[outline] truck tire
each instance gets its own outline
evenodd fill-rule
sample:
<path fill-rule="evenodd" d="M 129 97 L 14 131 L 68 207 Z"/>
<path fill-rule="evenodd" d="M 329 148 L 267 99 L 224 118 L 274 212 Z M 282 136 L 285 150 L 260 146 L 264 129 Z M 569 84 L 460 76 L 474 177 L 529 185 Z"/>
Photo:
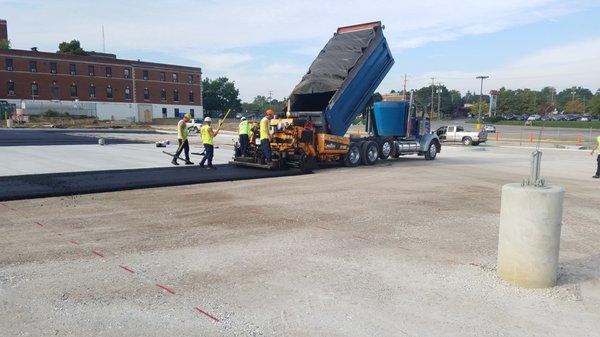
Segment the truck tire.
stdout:
<path fill-rule="evenodd" d="M 364 141 L 361 147 L 361 159 L 363 164 L 366 165 L 373 165 L 378 160 L 379 154 L 379 147 L 377 143 L 373 141 Z"/>
<path fill-rule="evenodd" d="M 361 151 L 359 147 L 356 143 L 350 143 L 348 148 L 348 152 L 344 155 L 343 160 L 344 165 L 347 167 L 353 167 L 358 166 L 361 162 Z"/>
<path fill-rule="evenodd" d="M 424 154 L 425 160 L 433 160 L 436 158 L 438 149 L 438 145 L 436 141 L 431 141 L 427 150 Z"/>
<path fill-rule="evenodd" d="M 400 154 L 400 149 L 398 144 L 396 142 L 392 142 L 393 146 L 393 150 L 391 154 L 389 155 L 393 158 L 399 158 L 401 153 Z"/>
<path fill-rule="evenodd" d="M 469 137 L 465 137 L 462 139 L 462 143 L 466 146 L 468 146 L 472 144 L 472 139 Z"/>
<path fill-rule="evenodd" d="M 392 139 L 388 138 L 384 138 L 379 145 L 379 158 L 383 160 L 384 160 L 388 159 L 393 152 L 395 152 L 395 148 L 394 150 L 395 145 Z"/>

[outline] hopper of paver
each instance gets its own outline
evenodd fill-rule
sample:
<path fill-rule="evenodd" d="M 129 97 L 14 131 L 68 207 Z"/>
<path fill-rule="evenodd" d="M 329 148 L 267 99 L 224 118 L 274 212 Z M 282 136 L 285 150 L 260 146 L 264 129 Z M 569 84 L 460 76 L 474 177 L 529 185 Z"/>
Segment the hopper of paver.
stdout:
<path fill-rule="evenodd" d="M 306 116 L 313 120 L 318 128 L 324 132 L 335 135 L 343 136 L 357 116 L 362 113 L 376 89 L 392 66 L 394 61 L 383 33 L 383 27 L 379 21 L 352 26 L 340 27 L 312 63 L 308 71 L 297 86 L 292 91 L 289 102 L 289 112 L 296 116 Z"/>

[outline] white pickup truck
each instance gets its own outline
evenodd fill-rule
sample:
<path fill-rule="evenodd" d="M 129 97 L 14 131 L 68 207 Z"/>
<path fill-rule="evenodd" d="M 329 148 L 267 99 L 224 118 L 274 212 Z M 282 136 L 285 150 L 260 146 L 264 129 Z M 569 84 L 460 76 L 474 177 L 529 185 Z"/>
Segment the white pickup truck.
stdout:
<path fill-rule="evenodd" d="M 457 125 L 451 125 L 449 126 L 443 126 L 438 128 L 435 132 L 439 138 L 443 142 L 460 142 L 467 146 L 470 145 L 476 146 L 487 141 L 487 134 L 485 131 L 479 132 L 473 132 L 465 131 L 463 126 Z"/>

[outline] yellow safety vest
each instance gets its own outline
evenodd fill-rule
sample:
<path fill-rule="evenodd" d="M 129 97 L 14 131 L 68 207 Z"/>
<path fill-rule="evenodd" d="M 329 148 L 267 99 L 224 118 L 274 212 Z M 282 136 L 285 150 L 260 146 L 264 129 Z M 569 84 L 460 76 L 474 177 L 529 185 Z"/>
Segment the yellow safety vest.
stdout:
<path fill-rule="evenodd" d="M 213 138 L 209 132 L 210 126 L 208 125 L 203 125 L 201 128 L 201 137 L 203 144 L 213 145 Z"/>
<path fill-rule="evenodd" d="M 598 136 L 597 139 L 598 146 L 600 149 L 600 136 Z"/>
<path fill-rule="evenodd" d="M 250 131 L 249 125 L 247 121 L 241 121 L 239 124 L 239 134 L 242 135 L 248 135 Z"/>
<path fill-rule="evenodd" d="M 260 122 L 260 138 L 261 140 L 265 139 L 269 139 L 269 120 L 267 117 L 263 117 L 263 118 Z"/>
<path fill-rule="evenodd" d="M 187 139 L 189 132 L 184 121 L 182 120 L 181 119 L 178 123 L 177 127 L 178 139 L 182 139 L 183 140 Z M 181 128 L 181 124 L 183 124 L 183 131 Z"/>

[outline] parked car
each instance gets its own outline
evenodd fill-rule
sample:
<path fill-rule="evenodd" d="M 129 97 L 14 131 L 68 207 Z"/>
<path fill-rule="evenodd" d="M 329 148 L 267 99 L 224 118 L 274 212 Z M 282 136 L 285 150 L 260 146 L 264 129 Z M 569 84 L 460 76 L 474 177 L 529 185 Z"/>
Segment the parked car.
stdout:
<path fill-rule="evenodd" d="M 467 146 L 470 145 L 476 146 L 487 141 L 487 133 L 482 131 L 483 132 L 473 132 L 465 131 L 464 127 L 459 125 L 453 125 L 449 126 L 442 126 L 435 131 L 441 142 L 460 142 Z"/>
<path fill-rule="evenodd" d="M 586 115 L 582 116 L 579 120 L 580 121 L 589 122 L 593 121 L 592 120 L 591 116 L 587 116 Z"/>
<path fill-rule="evenodd" d="M 496 129 L 495 125 L 490 124 L 486 124 L 485 126 L 484 124 L 483 130 L 486 132 L 492 133 L 496 133 Z"/>
<path fill-rule="evenodd" d="M 203 121 L 199 118 L 194 118 L 196 119 L 191 119 L 190 121 L 186 123 L 186 127 L 191 131 L 197 134 L 202 126 Z"/>
<path fill-rule="evenodd" d="M 527 118 L 527 121 L 537 121 L 541 120 L 541 116 L 539 115 L 532 115 Z"/>

